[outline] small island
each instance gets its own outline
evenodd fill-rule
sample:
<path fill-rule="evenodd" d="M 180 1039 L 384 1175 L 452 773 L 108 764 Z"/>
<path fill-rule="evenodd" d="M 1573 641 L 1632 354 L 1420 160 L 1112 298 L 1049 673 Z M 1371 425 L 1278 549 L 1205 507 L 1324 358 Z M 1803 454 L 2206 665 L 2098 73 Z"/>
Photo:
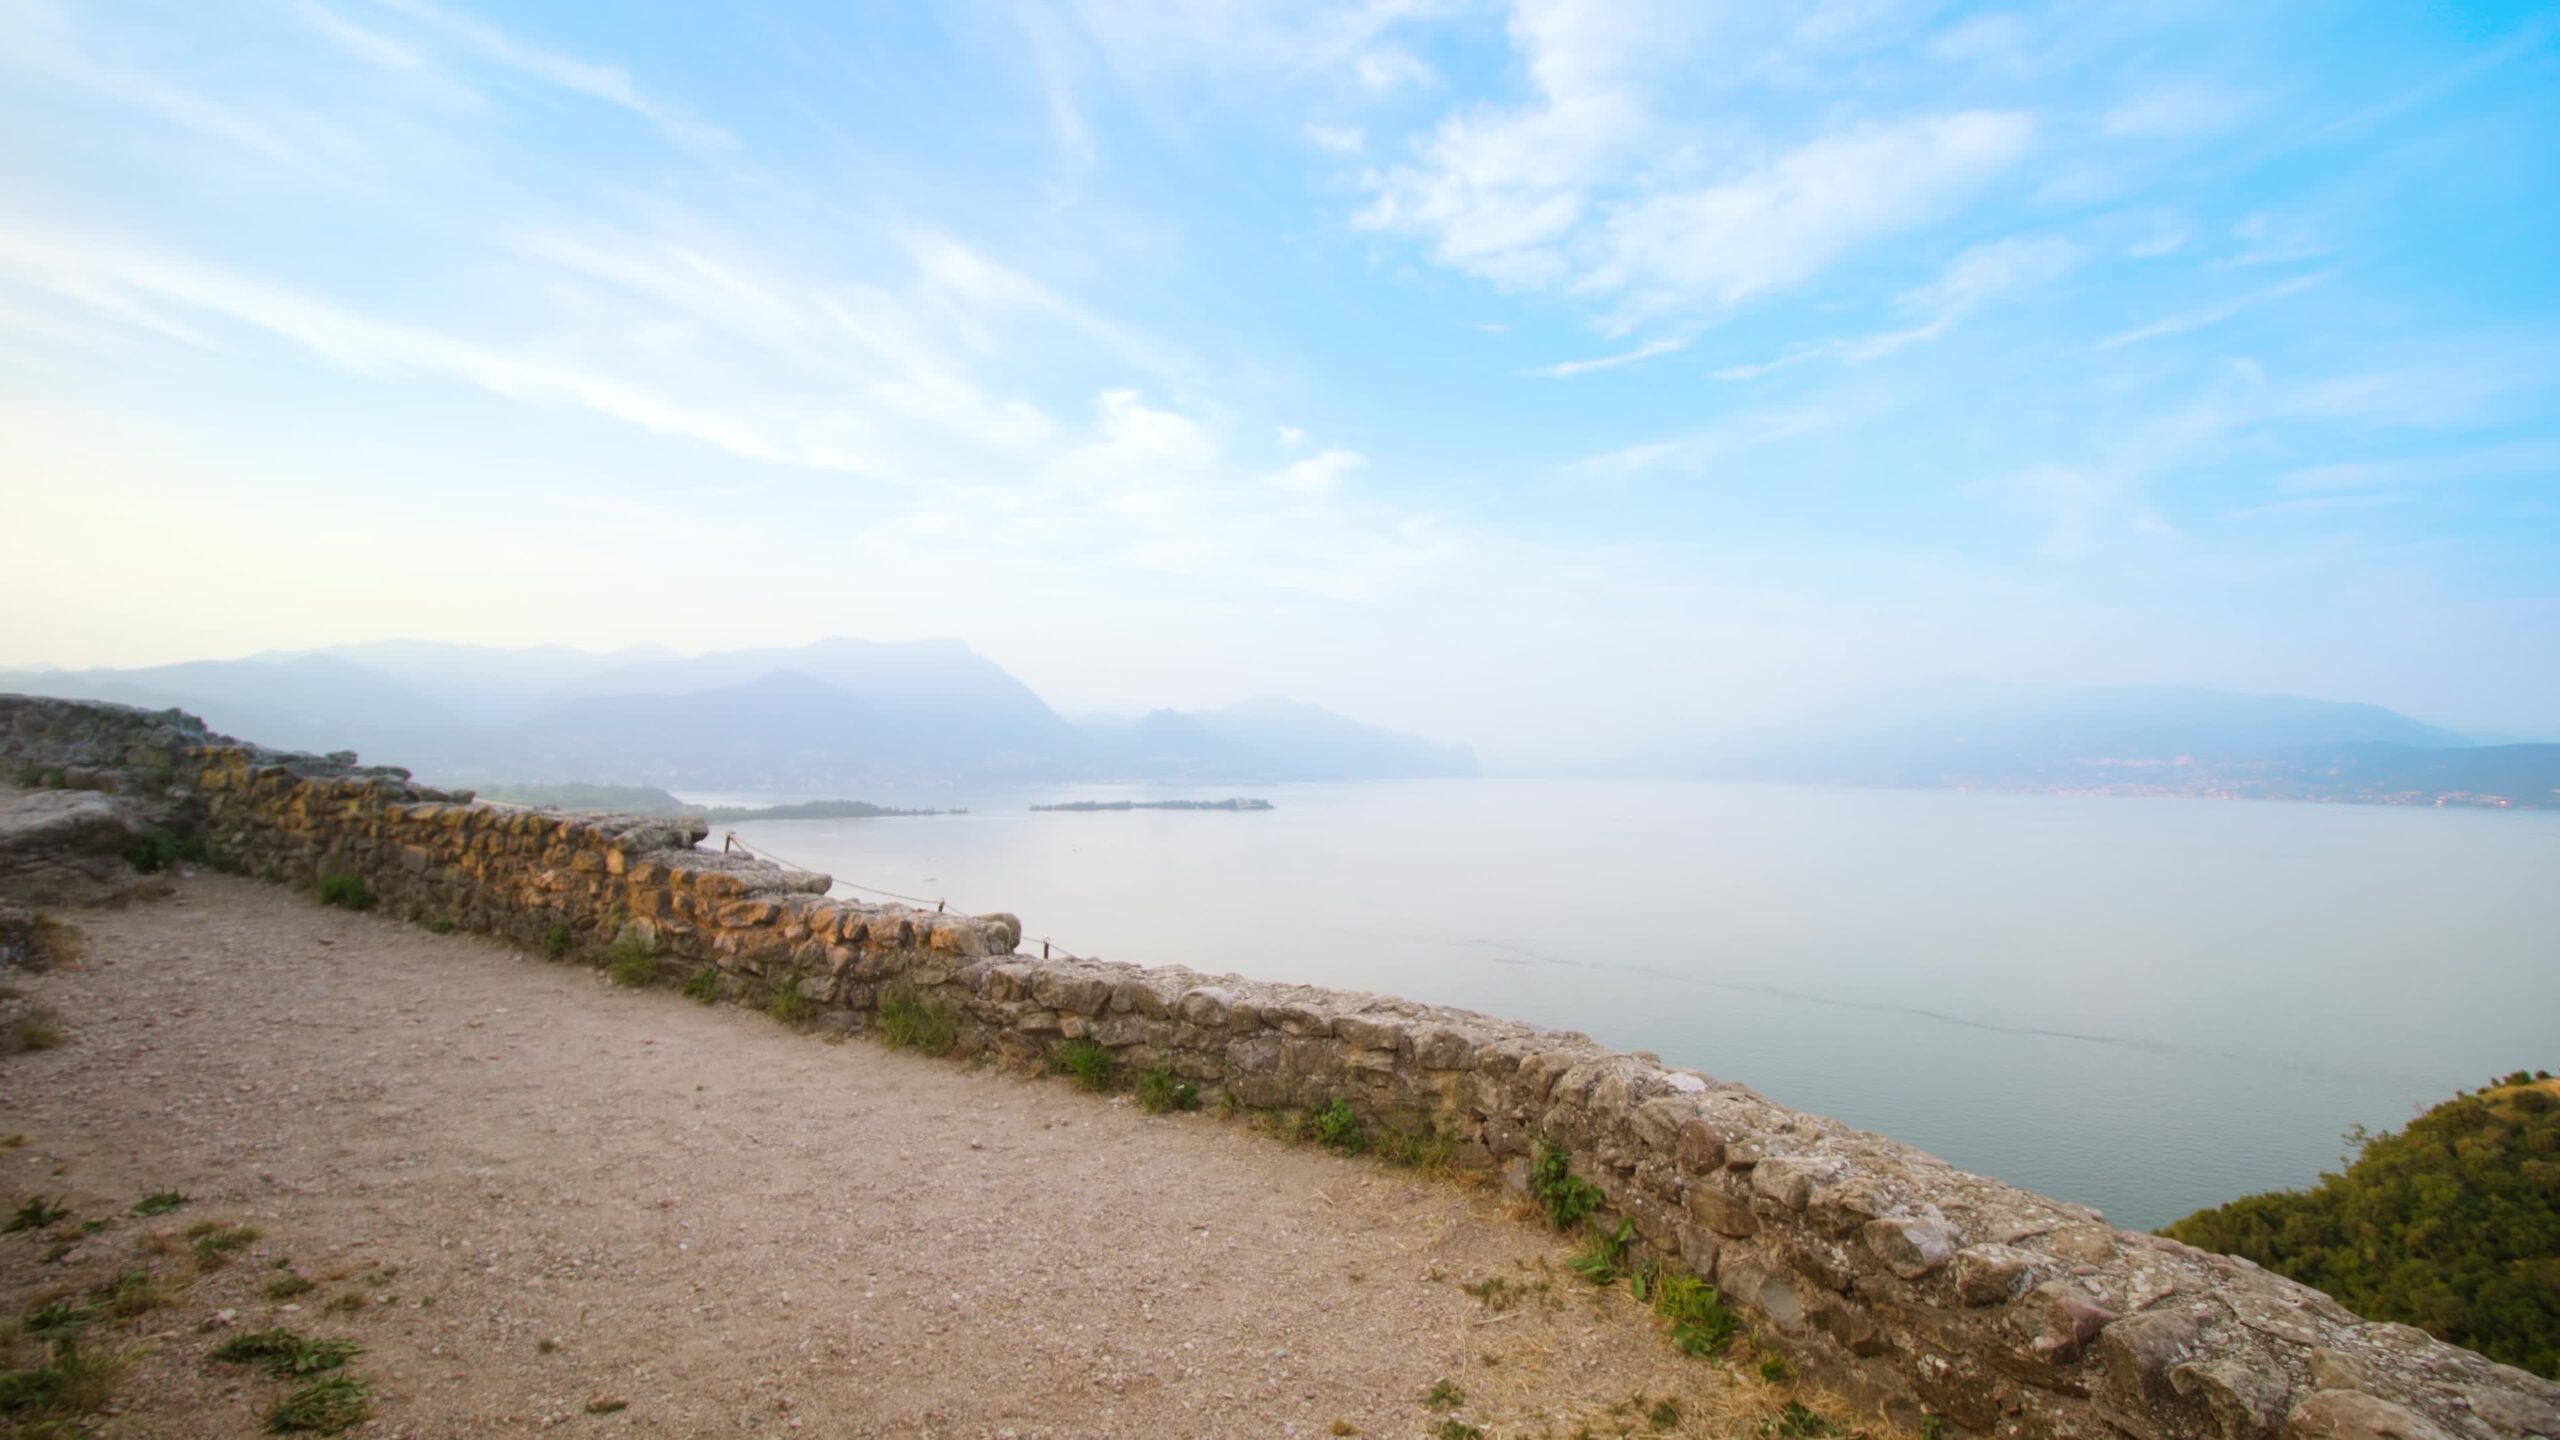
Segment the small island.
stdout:
<path fill-rule="evenodd" d="M 1136 801 L 1079 801 L 1029 807 L 1033 812 L 1067 812 L 1076 813 L 1121 812 L 1137 810 L 1210 811 L 1240 812 L 1273 810 L 1275 806 L 1269 801 L 1256 798 L 1230 798 L 1216 801 L 1188 800 Z"/>

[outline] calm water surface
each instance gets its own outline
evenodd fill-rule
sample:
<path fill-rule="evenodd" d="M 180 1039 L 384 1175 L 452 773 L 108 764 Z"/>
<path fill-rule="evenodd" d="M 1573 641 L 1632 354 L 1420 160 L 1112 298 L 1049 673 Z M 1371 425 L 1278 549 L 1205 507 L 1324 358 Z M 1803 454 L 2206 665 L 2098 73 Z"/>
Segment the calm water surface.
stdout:
<path fill-rule="evenodd" d="M 2516 1067 L 2560 1066 L 2560 815 L 1667 783 L 1466 781 L 1260 789 L 1272 813 L 1028 814 L 1034 800 L 1182 796 L 1179 790 L 973 794 L 962 816 L 737 826 L 741 838 L 844 881 L 1021 915 L 1028 933 L 1104 958 L 1391 992 L 1587 1032 L 1914 1144 L 1967 1168 L 2101 1207 L 2117 1224 L 2145 1228 L 2252 1190 L 2302 1185 L 2337 1163 L 2349 1126 L 2396 1127 L 2426 1105 Z"/>

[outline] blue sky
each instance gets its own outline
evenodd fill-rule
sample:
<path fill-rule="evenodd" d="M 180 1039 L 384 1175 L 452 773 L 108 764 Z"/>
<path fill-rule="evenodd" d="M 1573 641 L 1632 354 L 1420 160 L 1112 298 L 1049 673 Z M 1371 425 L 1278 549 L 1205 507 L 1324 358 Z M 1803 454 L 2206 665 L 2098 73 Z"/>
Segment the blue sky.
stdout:
<path fill-rule="evenodd" d="M 23 538 L 0 582 L 0 662 L 137 663 L 400 635 L 506 644 L 721 646 L 819 637 L 960 635 L 1069 709 L 1208 704 L 1275 690 L 1527 758 L 1753 723 L 1840 691 L 1935 676 L 2190 683 L 2374 700 L 2453 724 L 2560 733 L 2560 11 L 2546 5 L 1745 5 L 1617 0 L 493 6 L 453 0 L 294 0 L 226 5 L 0 0 L 0 481 Z"/>

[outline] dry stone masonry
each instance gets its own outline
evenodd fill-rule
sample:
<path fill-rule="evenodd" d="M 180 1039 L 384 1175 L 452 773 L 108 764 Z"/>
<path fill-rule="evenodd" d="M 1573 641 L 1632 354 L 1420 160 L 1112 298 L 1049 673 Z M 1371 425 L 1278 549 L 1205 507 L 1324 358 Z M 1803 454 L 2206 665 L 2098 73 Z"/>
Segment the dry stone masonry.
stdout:
<path fill-rule="evenodd" d="M 182 713 L 0 696 L 0 768 L 56 768 L 81 787 L 138 796 L 191 828 L 215 863 L 309 888 L 327 875 L 357 875 L 386 913 L 595 956 L 614 943 L 654 950 L 670 977 L 716 967 L 723 993 L 755 1003 L 796 990 L 817 1023 L 861 1031 L 884 995 L 904 990 L 957 1016 L 961 1051 L 1041 1064 L 1071 1039 L 1108 1046 L 1126 1072 L 1163 1065 L 1238 1108 L 1304 1111 L 1343 1100 L 1370 1126 L 1446 1136 L 1462 1163 L 1499 1169 L 1519 1185 L 1540 1146 L 1557 1145 L 1640 1237 L 1638 1255 L 1705 1276 L 1801 1371 L 1909 1429 L 1998 1436 L 2245 1440 L 2560 1440 L 2560 1387 L 2399 1325 L 2366 1322 L 2322 1294 L 2241 1261 L 2109 1226 L 2098 1213 L 1975 1176 L 1890 1140 L 1774 1104 L 1739 1085 L 1610 1049 L 1582 1036 L 1369 994 L 1248 981 L 1232 975 L 1016 954 L 1021 928 L 1011 915 L 965 917 L 832 898 L 830 878 L 703 848 L 704 825 L 656 818 L 560 813 L 480 802 L 341 756 L 284 755 L 215 735 Z"/>

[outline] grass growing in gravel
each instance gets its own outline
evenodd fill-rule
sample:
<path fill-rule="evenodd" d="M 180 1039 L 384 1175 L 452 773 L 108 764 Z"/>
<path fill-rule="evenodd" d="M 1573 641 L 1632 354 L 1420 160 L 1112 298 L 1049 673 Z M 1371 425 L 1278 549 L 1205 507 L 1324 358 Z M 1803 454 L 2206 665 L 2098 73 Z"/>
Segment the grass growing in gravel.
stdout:
<path fill-rule="evenodd" d="M 342 1373 L 329 1375 L 297 1389 L 268 1416 L 268 1430 L 273 1433 L 301 1433 L 338 1434 L 362 1422 L 372 1413 L 369 1385 L 359 1377 Z"/>
<path fill-rule="evenodd" d="M 541 946 L 547 958 L 558 960 L 566 956 L 573 945 L 573 934 L 566 922 L 555 922 L 546 932 Z"/>
<path fill-rule="evenodd" d="M 17 1233 L 45 1228 L 70 1216 L 70 1211 L 59 1198 L 50 1199 L 40 1196 L 31 1196 L 20 1204 L 5 1228 L 5 1233 Z"/>
<path fill-rule="evenodd" d="M 1457 1148 L 1455 1140 L 1430 1129 L 1418 1130 L 1387 1128 L 1377 1137 L 1376 1148 L 1380 1157 L 1395 1165 L 1431 1176 L 1441 1175 L 1447 1171 Z"/>
<path fill-rule="evenodd" d="M 637 988 L 649 986 L 657 977 L 659 966 L 658 956 L 652 948 L 633 938 L 627 937 L 616 941 L 608 952 L 607 973 L 616 984 Z"/>
<path fill-rule="evenodd" d="M 99 1292 L 103 1304 L 109 1314 L 117 1318 L 130 1318 L 171 1303 L 171 1292 L 146 1269 L 133 1269 L 122 1272 Z"/>
<path fill-rule="evenodd" d="M 13 1020 L 4 1032 L 0 1032 L 0 1055 L 47 1050 L 59 1047 L 64 1041 L 65 1035 L 55 1011 L 38 1006 Z"/>
<path fill-rule="evenodd" d="M 228 1363 L 253 1365 L 278 1378 L 295 1378 L 339 1369 L 363 1351 L 354 1341 L 333 1337 L 309 1337 L 282 1327 L 240 1334 L 213 1350 L 211 1359 Z"/>
<path fill-rule="evenodd" d="M 193 1241 L 192 1249 L 198 1264 L 206 1269 L 217 1269 L 228 1263 L 231 1254 L 246 1247 L 261 1237 L 263 1232 L 254 1226 L 238 1225 L 226 1226 L 214 1221 L 206 1221 L 189 1228 L 187 1235 Z"/>
<path fill-rule="evenodd" d="M 187 1204 L 188 1197 L 177 1191 L 158 1191 L 147 1195 L 130 1209 L 135 1216 L 156 1216 L 173 1212 Z"/>
<path fill-rule="evenodd" d="M 89 1433 L 75 1418 L 101 1410 L 109 1401 L 127 1362 L 122 1355 L 103 1355 L 82 1346 L 76 1338 L 67 1335 L 50 1343 L 43 1366 L 0 1373 L 0 1416 L 12 1421 L 12 1433 L 35 1436 L 77 1437 Z"/>
<path fill-rule="evenodd" d="M 693 973 L 683 985 L 681 992 L 685 997 L 706 1004 L 716 1001 L 720 992 L 720 973 L 716 966 L 704 965 Z"/>
<path fill-rule="evenodd" d="M 1196 1110 L 1201 1102 L 1196 1087 L 1180 1078 L 1169 1064 L 1160 1064 L 1139 1073 L 1134 1088 L 1141 1109 L 1149 1113 L 1161 1113 Z"/>
<path fill-rule="evenodd" d="M 261 1287 L 262 1293 L 271 1300 L 286 1300 L 308 1293 L 316 1288 L 316 1283 L 297 1273 L 289 1271 L 269 1279 Z"/>
<path fill-rule="evenodd" d="M 910 989 L 901 988 L 884 993 L 879 1002 L 876 1021 L 883 1040 L 894 1048 L 913 1049 L 929 1055 L 946 1054 L 954 1047 L 957 1039 L 957 1016 L 948 1006 L 922 999 Z"/>
<path fill-rule="evenodd" d="M 1435 1382 L 1426 1396 L 1425 1402 L 1428 1407 L 1435 1409 L 1453 1409 L 1464 1405 L 1466 1397 L 1463 1388 L 1454 1382 L 1445 1378 Z"/>
<path fill-rule="evenodd" d="M 1116 1057 L 1105 1047 L 1088 1037 L 1080 1037 L 1066 1042 L 1058 1051 L 1059 1064 L 1081 1090 L 1097 1093 L 1107 1091 L 1112 1087 L 1117 1067 Z"/>
<path fill-rule="evenodd" d="M 316 888 L 318 897 L 323 904 L 358 911 L 369 909 L 373 904 L 375 898 L 358 875 L 347 872 L 336 872 L 319 876 Z"/>

